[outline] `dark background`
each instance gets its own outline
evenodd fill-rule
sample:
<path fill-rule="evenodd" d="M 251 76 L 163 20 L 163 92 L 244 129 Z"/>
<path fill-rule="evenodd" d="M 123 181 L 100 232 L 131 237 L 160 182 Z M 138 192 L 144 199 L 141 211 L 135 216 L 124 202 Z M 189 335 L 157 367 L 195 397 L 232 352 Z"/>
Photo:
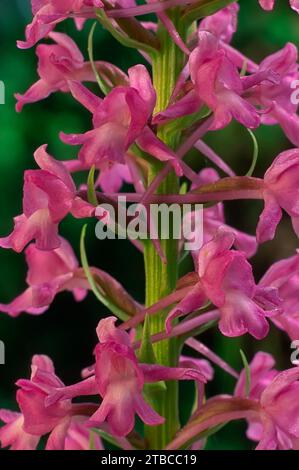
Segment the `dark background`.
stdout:
<path fill-rule="evenodd" d="M 0 31 L 0 78 L 6 85 L 6 104 L 0 108 L 0 236 L 6 235 L 12 229 L 12 217 L 21 213 L 23 173 L 26 168 L 35 168 L 33 153 L 38 146 L 48 142 L 50 153 L 59 159 L 76 158 L 76 148 L 69 147 L 60 142 L 58 135 L 60 130 L 67 132 L 81 132 L 89 129 L 91 117 L 69 95 L 57 94 L 42 102 L 25 107 L 21 115 L 15 112 L 14 92 L 22 93 L 37 79 L 36 68 L 36 58 L 34 49 L 23 51 L 16 49 L 16 39 L 23 39 L 25 26 L 31 19 L 29 0 L 1 0 Z M 0 339 L 6 344 L 6 366 L 0 366 L 0 407 L 16 408 L 14 383 L 18 378 L 28 376 L 31 356 L 36 353 L 48 354 L 55 362 L 58 374 L 67 384 L 79 379 L 80 370 L 92 362 L 92 351 L 96 341 L 95 328 L 100 318 L 108 313 L 91 293 L 83 303 L 75 303 L 69 293 L 63 293 L 56 298 L 49 311 L 39 317 L 23 314 L 17 320 L 0 313 Z M 288 6 L 288 2 L 280 0 L 274 13 L 266 13 L 259 8 L 257 0 L 242 0 L 239 27 L 233 44 L 254 60 L 258 61 L 280 48 L 288 41 L 298 44 L 298 17 Z M 97 241 L 94 235 L 94 224 L 89 221 L 88 251 L 92 264 L 108 271 L 119 279 L 140 302 L 144 297 L 144 275 L 142 258 L 127 241 Z M 250 360 L 257 349 L 273 352 L 281 368 L 290 366 L 290 341 L 285 335 L 273 330 L 267 339 L 259 343 L 248 337 L 231 340 L 223 337 L 217 332 L 206 334 L 202 340 L 238 369 L 241 368 L 240 350 L 241 346 Z M 209 136 L 207 140 L 239 174 L 245 174 L 251 163 L 252 143 L 246 131 L 237 124 L 232 124 L 227 129 Z M 0 302 L 9 302 L 25 288 L 26 267 L 23 256 L 10 251 L 0 250 Z M 292 255 L 298 243 L 287 217 L 280 226 L 276 240 L 262 246 L 253 261 L 257 281 L 274 260 Z M 95 58 L 113 62 L 124 70 L 142 60 L 134 51 L 123 48 L 98 26 L 95 38 Z M 255 175 L 260 177 L 279 152 L 291 147 L 279 127 L 261 127 L 256 133 L 259 142 L 260 154 Z M 227 221 L 242 229 L 254 233 L 257 217 L 261 209 L 260 202 L 249 202 L 226 204 Z M 219 449 L 234 449 L 251 447 L 244 437 L 245 423 L 231 424 L 211 439 L 208 448 Z M 79 236 L 84 221 L 69 218 L 61 224 L 61 234 L 70 240 L 78 255 Z M 234 383 L 230 378 L 216 367 L 216 380 L 206 388 L 208 395 L 219 393 L 231 393 Z M 71 20 L 59 25 L 59 30 L 70 33 L 87 57 L 87 38 L 91 23 L 86 24 L 83 32 L 77 32 Z M 186 419 L 187 412 L 191 405 L 192 385 L 182 387 L 182 418 Z M 201 168 L 209 164 L 197 154 L 193 154 L 194 167 Z"/>

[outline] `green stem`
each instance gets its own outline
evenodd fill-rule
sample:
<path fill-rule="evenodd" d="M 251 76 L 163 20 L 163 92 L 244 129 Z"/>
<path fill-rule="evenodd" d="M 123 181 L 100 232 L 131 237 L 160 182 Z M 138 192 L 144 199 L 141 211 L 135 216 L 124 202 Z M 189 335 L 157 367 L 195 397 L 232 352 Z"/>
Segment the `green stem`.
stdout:
<path fill-rule="evenodd" d="M 151 305 L 175 289 L 178 275 L 178 257 L 177 240 L 161 240 L 161 245 L 167 259 L 167 264 L 163 264 L 152 243 L 147 243 L 145 247 L 146 297 L 146 305 Z M 157 95 L 156 112 L 166 108 L 183 62 L 183 54 L 173 42 L 165 28 L 160 23 L 158 33 L 161 49 L 153 58 L 153 80 Z M 145 426 L 145 436 L 149 449 L 164 449 L 174 436 L 179 428 L 178 405 L 178 383 L 168 381 L 166 391 L 157 392 L 152 400 L 155 410 L 165 417 L 165 424 L 155 427 Z M 178 361 L 179 345 L 175 339 L 161 341 L 154 346 L 157 363 L 167 366 L 176 366 Z M 178 193 L 179 188 L 179 181 L 175 174 L 171 173 L 160 186 L 158 192 L 162 194 Z M 168 132 L 167 126 L 163 126 L 158 133 L 159 138 L 170 147 L 174 149 L 178 146 L 179 134 Z M 150 318 L 150 330 L 152 335 L 163 330 L 167 312 L 164 311 Z M 161 170 L 161 164 L 157 163 L 151 167 L 149 178 L 149 184 Z M 171 20 L 179 27 L 179 11 L 172 12 Z"/>

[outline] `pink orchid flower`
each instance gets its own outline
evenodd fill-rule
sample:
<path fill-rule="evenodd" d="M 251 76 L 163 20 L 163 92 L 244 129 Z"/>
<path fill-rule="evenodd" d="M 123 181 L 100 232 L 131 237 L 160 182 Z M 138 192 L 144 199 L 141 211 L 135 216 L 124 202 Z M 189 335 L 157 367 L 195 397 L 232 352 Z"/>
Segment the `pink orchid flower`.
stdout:
<path fill-rule="evenodd" d="M 250 386 L 249 397 L 254 399 L 259 400 L 263 391 L 272 381 L 279 373 L 274 367 L 275 365 L 275 361 L 272 355 L 264 352 L 257 352 L 254 357 L 250 364 Z M 235 388 L 234 395 L 242 397 L 246 396 L 246 371 L 243 369 L 241 372 Z"/>
<path fill-rule="evenodd" d="M 243 335 L 248 332 L 257 339 L 262 339 L 267 335 L 269 327 L 266 316 L 278 313 L 279 299 L 275 288 L 262 288 L 256 285 L 252 273 L 252 268 L 243 253 L 231 249 L 235 239 L 234 234 L 221 226 L 214 239 L 203 246 L 199 252 L 198 259 L 196 264 L 197 268 L 198 279 L 184 296 L 182 300 L 172 309 L 167 318 L 166 325 L 167 332 L 171 330 L 171 323 L 173 319 L 192 312 L 202 307 L 207 301 L 211 301 L 219 310 L 220 315 L 219 328 L 224 335 L 232 337 Z"/>
<path fill-rule="evenodd" d="M 24 95 L 17 94 L 15 95 L 18 101 L 16 107 L 17 111 L 20 112 L 25 104 L 32 103 L 45 99 L 52 93 L 59 91 L 65 92 L 69 91 L 68 80 L 89 81 L 96 81 L 90 62 L 84 62 L 84 58 L 76 44 L 70 37 L 65 34 L 56 32 L 53 32 L 48 35 L 56 44 L 42 44 L 37 47 L 36 51 L 38 58 L 38 72 L 40 79 L 28 89 Z M 101 63 L 94 64 L 99 67 Z"/>
<path fill-rule="evenodd" d="M 129 334 L 115 326 L 116 318 L 110 317 L 100 321 L 97 330 L 98 337 L 100 342 L 95 349 L 96 363 L 91 376 L 79 383 L 66 387 L 59 387 L 49 395 L 46 404 L 51 407 L 56 403 L 67 402 L 70 398 L 82 395 L 100 395 L 102 399 L 101 405 L 89 420 L 90 426 L 96 427 L 100 425 L 106 420 L 113 435 L 118 436 L 124 436 L 130 433 L 134 426 L 135 414 L 137 414 L 145 424 L 155 426 L 164 422 L 164 418 L 157 413 L 144 399 L 142 392 L 145 383 L 173 380 L 195 380 L 205 384 L 207 379 L 203 373 L 195 368 L 171 368 L 153 364 L 139 364 L 131 344 L 131 339 Z"/>
<path fill-rule="evenodd" d="M 32 358 L 31 375 L 30 380 L 22 379 L 17 381 L 18 388 L 17 399 L 21 413 L 15 413 L 5 410 L 0 410 L 0 419 L 6 423 L 0 430 L 0 439 L 2 447 L 10 446 L 11 450 L 34 450 L 37 446 L 41 437 L 50 433 L 46 446 L 46 450 L 74 450 L 82 448 L 89 449 L 86 438 L 88 431 L 86 427 L 87 417 L 84 413 L 90 411 L 90 405 L 73 405 L 70 400 L 55 404 L 49 407 L 45 407 L 45 399 L 50 392 L 57 387 L 64 385 L 55 374 L 53 363 L 49 357 L 41 355 L 37 355 Z M 100 440 L 96 435 L 94 441 L 95 448 L 99 450 L 103 448 Z"/>
<path fill-rule="evenodd" d="M 47 310 L 57 293 L 66 290 L 71 290 L 77 302 L 83 300 L 86 294 L 86 281 L 79 266 L 75 255 L 70 244 L 64 239 L 60 238 L 60 247 L 54 250 L 48 251 L 42 251 L 38 249 L 35 244 L 31 244 L 25 249 L 26 260 L 28 265 L 27 282 L 29 287 L 19 296 L 8 305 L 0 304 L 0 311 L 7 313 L 11 316 L 16 317 L 21 313 L 25 312 L 37 315 L 42 313 Z"/>
<path fill-rule="evenodd" d="M 299 366 L 280 373 L 274 369 L 274 361 L 271 355 L 264 353 L 257 353 L 250 366 L 251 386 L 249 398 L 259 402 L 259 412 L 253 418 L 249 420 L 249 427 L 247 432 L 247 436 L 254 441 L 259 441 L 258 450 L 278 450 L 299 449 L 299 410 L 297 397 L 299 392 Z M 240 396 L 244 396 L 245 384 L 245 372 L 243 371 L 237 384 L 235 391 L 235 395 Z"/>
<path fill-rule="evenodd" d="M 23 41 L 16 41 L 19 48 L 24 49 L 32 47 L 41 39 L 47 36 L 55 27 L 58 23 L 66 19 L 71 15 L 76 17 L 75 20 L 78 30 L 82 28 L 85 18 L 89 16 L 94 17 L 94 7 L 100 8 L 104 6 L 101 0 L 31 0 L 32 10 L 34 17 L 32 23 L 27 26 L 25 34 L 27 40 Z"/>
<path fill-rule="evenodd" d="M 279 296 L 282 300 L 282 305 L 283 313 L 272 318 L 273 323 L 279 328 L 286 332 L 292 340 L 297 340 L 299 337 L 299 300 L 298 296 L 299 284 L 299 253 L 289 258 L 277 262 L 273 264 L 260 281 L 259 285 L 263 287 L 274 287 L 278 289 Z"/>
<path fill-rule="evenodd" d="M 292 219 L 293 228 L 299 237 L 299 149 L 294 149 L 283 152 L 277 156 L 270 167 L 265 174 L 264 179 L 263 197 L 265 203 L 265 207 L 261 215 L 257 228 L 257 239 L 260 244 L 274 238 L 277 226 L 281 220 L 283 208 Z"/>
<path fill-rule="evenodd" d="M 248 438 L 258 442 L 256 450 L 299 450 L 299 410 L 297 397 L 299 390 L 299 366 L 279 373 L 274 367 L 275 363 L 273 358 L 270 354 L 259 352 L 255 356 L 249 367 L 250 375 L 250 389 L 247 391 L 247 371 L 242 370 L 235 389 L 234 397 L 223 395 L 213 397 L 207 400 L 196 416 L 197 420 L 190 421 L 166 448 L 170 450 L 180 448 L 199 434 L 220 424 L 224 424 L 233 420 L 246 419 L 248 423 L 247 434 Z"/>
<path fill-rule="evenodd" d="M 259 2 L 261 6 L 264 10 L 270 11 L 273 10 L 273 9 L 275 5 L 275 0 L 259 0 Z M 299 0 L 289 0 L 290 5 L 292 9 L 299 13 Z"/>
<path fill-rule="evenodd" d="M 94 212 L 94 207 L 77 197 L 74 183 L 69 173 L 63 164 L 49 155 L 46 150 L 47 146 L 43 145 L 37 150 L 34 155 L 36 161 L 41 170 L 29 170 L 25 172 L 24 179 L 23 214 L 14 219 L 15 226 L 13 232 L 7 237 L 0 239 L 0 246 L 4 248 L 11 248 L 20 253 L 31 240 L 35 240 L 37 248 L 43 250 L 51 250 L 60 247 L 60 239 L 58 235 L 58 224 L 68 213 L 72 212 L 74 216 L 80 217 L 91 216 Z"/>
<path fill-rule="evenodd" d="M 221 37 L 227 29 L 221 30 L 221 26 L 227 26 L 226 22 L 220 23 L 224 18 L 219 16 L 219 22 L 214 20 L 209 23 L 209 17 L 202 21 L 198 30 L 198 46 L 191 52 L 188 64 L 183 70 L 175 88 L 170 105 L 155 116 L 154 123 L 160 123 L 186 115 L 198 112 L 203 104 L 207 105 L 214 113 L 214 118 L 209 130 L 217 130 L 227 126 L 233 118 L 248 128 L 257 128 L 261 122 L 261 113 L 254 105 L 260 105 L 260 99 L 252 99 L 259 84 L 268 83 L 275 85 L 280 85 L 280 77 L 277 71 L 268 68 L 259 70 L 257 65 L 248 60 L 249 64 L 249 69 L 252 75 L 244 77 L 240 76 L 239 68 L 243 66 L 246 59 L 225 42 L 229 38 Z M 207 22 L 207 31 L 201 26 L 203 22 Z M 180 92 L 183 92 L 183 97 L 175 101 Z M 233 18 L 230 13 L 226 13 L 234 25 Z M 191 83 L 186 80 L 191 76 Z M 282 92 L 280 86 L 276 91 Z M 215 14 L 221 15 L 221 11 Z"/>
<path fill-rule="evenodd" d="M 291 43 L 287 43 L 281 50 L 265 58 L 260 64 L 255 74 L 243 78 L 243 82 L 249 86 L 253 77 L 269 73 L 276 74 L 278 78 L 277 82 L 268 80 L 264 80 L 258 84 L 251 87 L 246 91 L 246 95 L 254 105 L 260 106 L 264 110 L 261 116 L 261 122 L 267 125 L 279 124 L 284 131 L 286 135 L 294 145 L 299 146 L 299 118 L 297 114 L 298 104 L 291 98 L 294 91 L 292 84 L 299 80 L 298 61 L 298 51 L 296 46 Z"/>
<path fill-rule="evenodd" d="M 60 134 L 62 141 L 71 145 L 83 145 L 78 155 L 83 167 L 97 166 L 104 162 L 112 164 L 125 162 L 125 155 L 130 146 L 136 141 L 142 150 L 162 161 L 171 161 L 178 174 L 182 174 L 181 167 L 174 152 L 158 139 L 148 125 L 150 121 L 156 102 L 156 94 L 149 75 L 144 65 L 136 65 L 128 70 L 130 86 L 117 86 L 102 100 L 91 92 L 78 82 L 69 83 L 70 89 L 74 97 L 93 114 L 93 130 L 80 135 L 73 135 Z"/>
<path fill-rule="evenodd" d="M 13 317 L 17 317 L 23 312 L 35 315 L 41 314 L 47 310 L 57 294 L 63 291 L 71 292 L 77 302 L 82 301 L 91 288 L 83 269 L 79 264 L 70 244 L 60 236 L 60 246 L 56 249 L 48 251 L 44 251 L 37 248 L 36 244 L 30 244 L 25 251 L 26 259 L 28 266 L 28 271 L 26 279 L 28 286 L 26 290 L 9 304 L 0 304 L 0 311 L 8 314 Z M 90 267 L 90 270 L 99 284 L 110 293 L 110 295 L 113 300 L 120 298 L 130 306 L 132 313 L 139 311 L 141 307 L 126 291 L 120 283 L 106 272 L 94 267 Z"/>
<path fill-rule="evenodd" d="M 229 124 L 233 118 L 237 120 L 247 128 L 255 128 L 259 126 L 260 120 L 258 113 L 252 104 L 247 100 L 242 97 L 244 89 L 237 67 L 230 60 L 227 56 L 225 51 L 221 46 L 217 37 L 207 31 L 203 31 L 199 30 L 198 37 L 198 45 L 190 55 L 189 64 L 191 79 L 194 85 L 195 92 L 199 100 L 205 103 L 214 113 L 214 119 L 211 129 L 215 130 L 223 128 Z"/>

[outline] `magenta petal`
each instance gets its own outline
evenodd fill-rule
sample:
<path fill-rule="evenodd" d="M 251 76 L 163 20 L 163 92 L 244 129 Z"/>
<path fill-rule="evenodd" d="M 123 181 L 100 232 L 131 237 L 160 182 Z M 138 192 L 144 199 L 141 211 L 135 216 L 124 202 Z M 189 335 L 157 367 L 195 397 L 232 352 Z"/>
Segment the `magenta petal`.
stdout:
<path fill-rule="evenodd" d="M 281 219 L 282 215 L 282 211 L 278 204 L 272 195 L 265 194 L 265 206 L 263 211 L 259 219 L 259 222 L 257 228 L 257 239 L 258 243 L 263 243 L 274 238 L 277 226 Z"/>
<path fill-rule="evenodd" d="M 275 361 L 272 355 L 264 352 L 257 352 L 254 357 L 250 364 L 250 374 L 251 380 L 250 397 L 255 399 L 259 399 L 266 386 L 271 382 L 278 372 L 274 369 Z M 237 396 L 245 396 L 246 386 L 246 375 L 245 370 L 242 370 L 238 381 L 236 385 L 234 395 Z"/>
<path fill-rule="evenodd" d="M 195 380 L 204 383 L 207 381 L 205 375 L 199 370 L 194 368 L 172 367 L 168 367 L 157 365 L 152 365 L 142 364 L 142 370 L 144 374 L 145 381 L 149 383 L 153 382 L 175 380 Z"/>
<path fill-rule="evenodd" d="M 297 0 L 290 0 L 290 4 L 292 9 L 298 13 L 299 13 L 299 1 Z"/>
<path fill-rule="evenodd" d="M 55 372 L 53 361 L 47 356 L 45 355 L 34 355 L 32 359 L 32 364 L 33 366 L 41 369 L 51 374 L 54 374 Z"/>
<path fill-rule="evenodd" d="M 64 446 L 64 450 L 90 450 L 90 430 L 87 426 L 87 418 L 82 416 L 77 416 L 72 418 L 66 434 Z M 93 448 L 96 450 L 104 450 L 103 445 L 99 436 L 93 434 Z"/>
<path fill-rule="evenodd" d="M 76 190 L 75 185 L 68 171 L 63 163 L 57 160 L 50 156 L 47 151 L 47 145 L 43 145 L 35 151 L 34 156 L 35 160 L 41 169 L 45 170 L 54 175 L 62 181 L 67 187 L 71 192 L 75 193 Z"/>
<path fill-rule="evenodd" d="M 144 151 L 153 156 L 159 160 L 163 162 L 169 162 L 173 165 L 175 170 L 178 175 L 182 175 L 182 169 L 179 160 L 172 150 L 165 145 L 162 141 L 158 139 L 155 135 L 150 129 L 149 127 L 145 127 L 141 135 L 138 137 L 137 142 Z"/>
<path fill-rule="evenodd" d="M 60 388 L 54 389 L 45 400 L 45 406 L 49 407 L 60 401 L 68 400 L 81 395 L 97 395 L 98 391 L 94 375 L 82 381 L 72 385 Z"/>
<path fill-rule="evenodd" d="M 262 339 L 267 336 L 269 329 L 269 325 L 265 318 L 264 311 L 255 304 L 252 300 L 248 299 L 237 293 L 228 295 L 227 296 L 226 304 L 221 309 L 221 317 L 219 323 L 219 329 L 225 336 L 234 337 L 240 336 L 248 332 L 250 334 L 257 339 Z"/>
<path fill-rule="evenodd" d="M 146 424 L 150 426 L 156 426 L 164 423 L 166 419 L 161 416 L 144 400 L 141 394 L 137 396 L 136 395 L 135 400 L 136 412 L 142 421 Z"/>
<path fill-rule="evenodd" d="M 46 395 L 36 390 L 31 389 L 30 391 L 18 390 L 17 395 L 17 400 L 24 417 L 24 430 L 32 434 L 40 436 L 49 432 L 57 425 L 59 424 L 62 418 L 66 415 L 67 411 L 65 407 L 57 406 L 55 405 L 46 409 L 44 403 Z"/>
<path fill-rule="evenodd" d="M 38 81 L 27 90 L 25 94 L 21 95 L 22 94 L 15 94 L 15 98 L 17 99 L 16 110 L 17 112 L 21 112 L 25 104 L 34 103 L 44 99 L 48 97 L 55 90 L 46 82 L 41 79 Z"/>
<path fill-rule="evenodd" d="M 146 102 L 148 107 L 148 112 L 149 116 L 153 112 L 156 102 L 156 93 L 154 88 L 149 74 L 146 68 L 142 65 L 137 65 L 130 68 L 128 71 L 130 86 L 137 90 L 142 99 Z"/>
<path fill-rule="evenodd" d="M 0 239 L 0 246 L 13 249 L 17 252 L 21 252 L 24 248 L 34 238 L 39 249 L 44 250 L 51 250 L 59 247 L 60 243 L 58 235 L 58 226 L 52 223 L 47 210 L 40 210 L 35 213 L 28 219 L 23 215 L 19 216 L 14 219 L 15 226 L 13 231 L 9 237 L 4 239 Z"/>
<path fill-rule="evenodd" d="M 75 81 L 69 81 L 68 84 L 71 92 L 74 98 L 90 111 L 92 114 L 96 112 L 98 106 L 101 104 L 102 100 L 90 91 L 79 82 Z"/>
<path fill-rule="evenodd" d="M 36 315 L 42 314 L 43 312 L 47 310 L 48 306 L 38 307 L 33 307 L 33 297 L 32 288 L 27 288 L 21 295 L 17 297 L 9 304 L 0 304 L 0 311 L 6 313 L 11 316 L 15 317 L 19 316 L 22 312 L 30 313 Z"/>
<path fill-rule="evenodd" d="M 14 413 L 14 416 L 12 416 L 12 411 L 8 421 L 7 419 L 8 410 L 0 410 L 0 419 L 8 424 L 1 427 L 0 432 L 0 439 L 1 447 L 4 448 L 9 446 L 11 450 L 35 450 L 41 437 L 37 436 L 34 436 L 25 432 L 23 429 L 23 424 L 24 420 L 22 414 L 18 413 Z"/>
<path fill-rule="evenodd" d="M 132 402 L 130 394 L 126 396 L 122 395 L 122 401 L 117 400 L 117 389 L 109 395 L 111 396 L 106 395 L 103 400 L 98 410 L 90 418 L 89 422 L 92 426 L 96 425 L 98 426 L 106 420 L 108 423 L 113 435 L 121 437 L 129 434 L 133 428 L 135 423 L 134 414 L 135 416 L 134 402 Z"/>
<path fill-rule="evenodd" d="M 269 11 L 273 10 L 275 2 L 275 0 L 259 0 L 259 2 L 261 6 L 264 10 L 268 10 Z"/>
<path fill-rule="evenodd" d="M 172 323 L 174 319 L 187 314 L 193 312 L 203 306 L 204 302 L 206 301 L 206 297 L 203 291 L 202 286 L 198 283 L 177 305 L 177 306 L 172 309 L 169 313 L 166 320 L 165 327 L 168 334 L 172 328 Z"/>
<path fill-rule="evenodd" d="M 275 103 L 274 104 L 272 113 L 275 118 L 284 131 L 289 140 L 296 146 L 299 146 L 299 117 L 295 112 L 291 113 Z"/>
<path fill-rule="evenodd" d="M 153 119 L 153 124 L 158 124 L 166 122 L 173 119 L 197 112 L 200 108 L 201 102 L 193 90 L 192 90 L 182 98 L 175 103 L 170 105 L 164 110 L 155 115 Z"/>
<path fill-rule="evenodd" d="M 68 428 L 70 423 L 70 419 L 71 418 L 67 417 L 59 423 L 53 430 L 50 434 L 48 438 L 46 446 L 46 450 L 64 450 L 66 437 Z"/>

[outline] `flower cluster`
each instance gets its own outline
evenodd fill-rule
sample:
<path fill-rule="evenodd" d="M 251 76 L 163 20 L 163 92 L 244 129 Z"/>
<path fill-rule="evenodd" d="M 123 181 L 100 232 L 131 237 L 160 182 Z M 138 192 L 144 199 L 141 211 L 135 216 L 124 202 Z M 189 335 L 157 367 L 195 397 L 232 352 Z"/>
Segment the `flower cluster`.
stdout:
<path fill-rule="evenodd" d="M 48 98 L 53 93 L 67 93 L 91 113 L 91 125 L 80 134 L 59 134 L 65 144 L 79 147 L 77 160 L 56 160 L 49 154 L 46 145 L 41 145 L 33 155 L 38 168 L 27 170 L 24 175 L 23 212 L 15 218 L 12 233 L 0 239 L 0 247 L 25 253 L 28 269 L 26 290 L 8 304 L 0 303 L 0 311 L 15 318 L 23 313 L 39 315 L 48 310 L 55 296 L 64 291 L 72 292 L 75 301 L 82 301 L 91 289 L 114 315 L 101 320 L 96 328 L 98 342 L 94 350 L 94 364 L 82 370 L 80 382 L 66 386 L 57 376 L 50 358 L 38 354 L 32 358 L 30 379 L 18 379 L 16 396 L 19 412 L 0 409 L 0 445 L 15 450 L 36 449 L 42 437 L 47 436 L 45 449 L 68 450 L 104 449 L 105 436 L 124 449 L 145 448 L 156 445 L 169 449 L 205 446 L 204 436 L 219 425 L 235 419 L 247 419 L 247 438 L 258 442 L 257 449 L 299 449 L 299 414 L 296 397 L 299 392 L 299 367 L 280 372 L 275 369 L 273 357 L 260 351 L 239 374 L 196 338 L 202 331 L 217 326 L 225 337 L 237 337 L 248 334 L 260 341 L 267 336 L 271 324 L 284 331 L 292 341 L 299 338 L 299 253 L 273 264 L 260 280 L 255 280 L 250 260 L 264 242 L 272 240 L 284 212 L 290 217 L 295 234 L 299 237 L 299 119 L 296 105 L 291 101 L 292 81 L 299 80 L 298 51 L 294 44 L 289 43 L 257 64 L 232 46 L 231 41 L 237 30 L 239 6 L 237 2 L 222 2 L 220 11 L 213 1 L 198 2 L 169 0 L 138 5 L 134 1 L 78 0 L 31 0 L 33 21 L 26 27 L 26 41 L 18 41 L 18 47 L 25 49 L 36 45 L 38 80 L 22 94 L 16 94 L 16 111 L 21 112 L 24 106 Z M 177 281 L 144 306 L 134 300 L 119 282 L 99 268 L 88 266 L 85 252 L 81 245 L 82 268 L 68 241 L 60 235 L 59 225 L 65 217 L 101 219 L 99 207 L 106 202 L 116 202 L 124 183 L 131 185 L 130 201 L 149 205 L 158 199 L 165 203 L 205 203 L 203 211 L 203 246 L 192 253 L 193 269 L 178 279 L 179 242 L 174 258 L 161 239 L 144 244 L 139 240 L 130 240 L 149 258 L 155 259 L 154 267 L 160 274 L 147 272 L 152 291 L 160 292 L 159 280 L 165 282 L 170 271 Z M 228 126 L 233 120 L 251 131 L 261 126 L 279 125 L 289 141 L 289 148 L 275 157 L 262 178 L 253 176 L 254 169 L 245 176 L 240 176 L 204 141 L 204 137 Z M 79 30 L 90 17 L 96 19 L 123 44 L 137 49 L 149 65 L 133 65 L 126 73 L 108 62 L 94 61 L 92 52 L 87 62 L 72 38 L 55 30 L 63 20 L 74 19 Z M 261 200 L 264 204 L 254 235 L 243 232 L 225 222 L 225 200 Z M 189 422 L 181 430 L 177 421 L 176 399 L 169 384 L 189 379 L 195 382 L 196 396 Z M 213 379 L 212 361 L 237 379 L 234 395 L 219 395 L 206 399 L 205 383 Z M 183 159 L 194 148 L 212 164 L 197 173 Z M 151 428 L 168 430 L 167 442 L 151 443 Z M 87 184 L 76 188 L 73 173 L 85 171 Z M 176 189 L 165 192 L 162 185 L 169 174 L 176 180 Z M 136 415 L 145 425 L 145 439 L 134 431 Z M 181 355 L 182 346 L 188 347 L 207 358 Z M 155 12 L 158 22 L 138 21 L 138 16 Z M 274 9 L 274 1 L 259 0 L 265 11 Z M 100 94 L 89 88 L 90 82 L 100 85 Z M 291 7 L 299 13 L 299 2 L 290 0 Z M 177 191 L 181 177 L 185 177 L 181 192 Z M 176 348 L 169 348 L 172 338 L 177 338 Z M 192 210 L 186 217 L 194 219 L 196 215 Z M 162 406 L 168 399 L 171 406 Z"/>

